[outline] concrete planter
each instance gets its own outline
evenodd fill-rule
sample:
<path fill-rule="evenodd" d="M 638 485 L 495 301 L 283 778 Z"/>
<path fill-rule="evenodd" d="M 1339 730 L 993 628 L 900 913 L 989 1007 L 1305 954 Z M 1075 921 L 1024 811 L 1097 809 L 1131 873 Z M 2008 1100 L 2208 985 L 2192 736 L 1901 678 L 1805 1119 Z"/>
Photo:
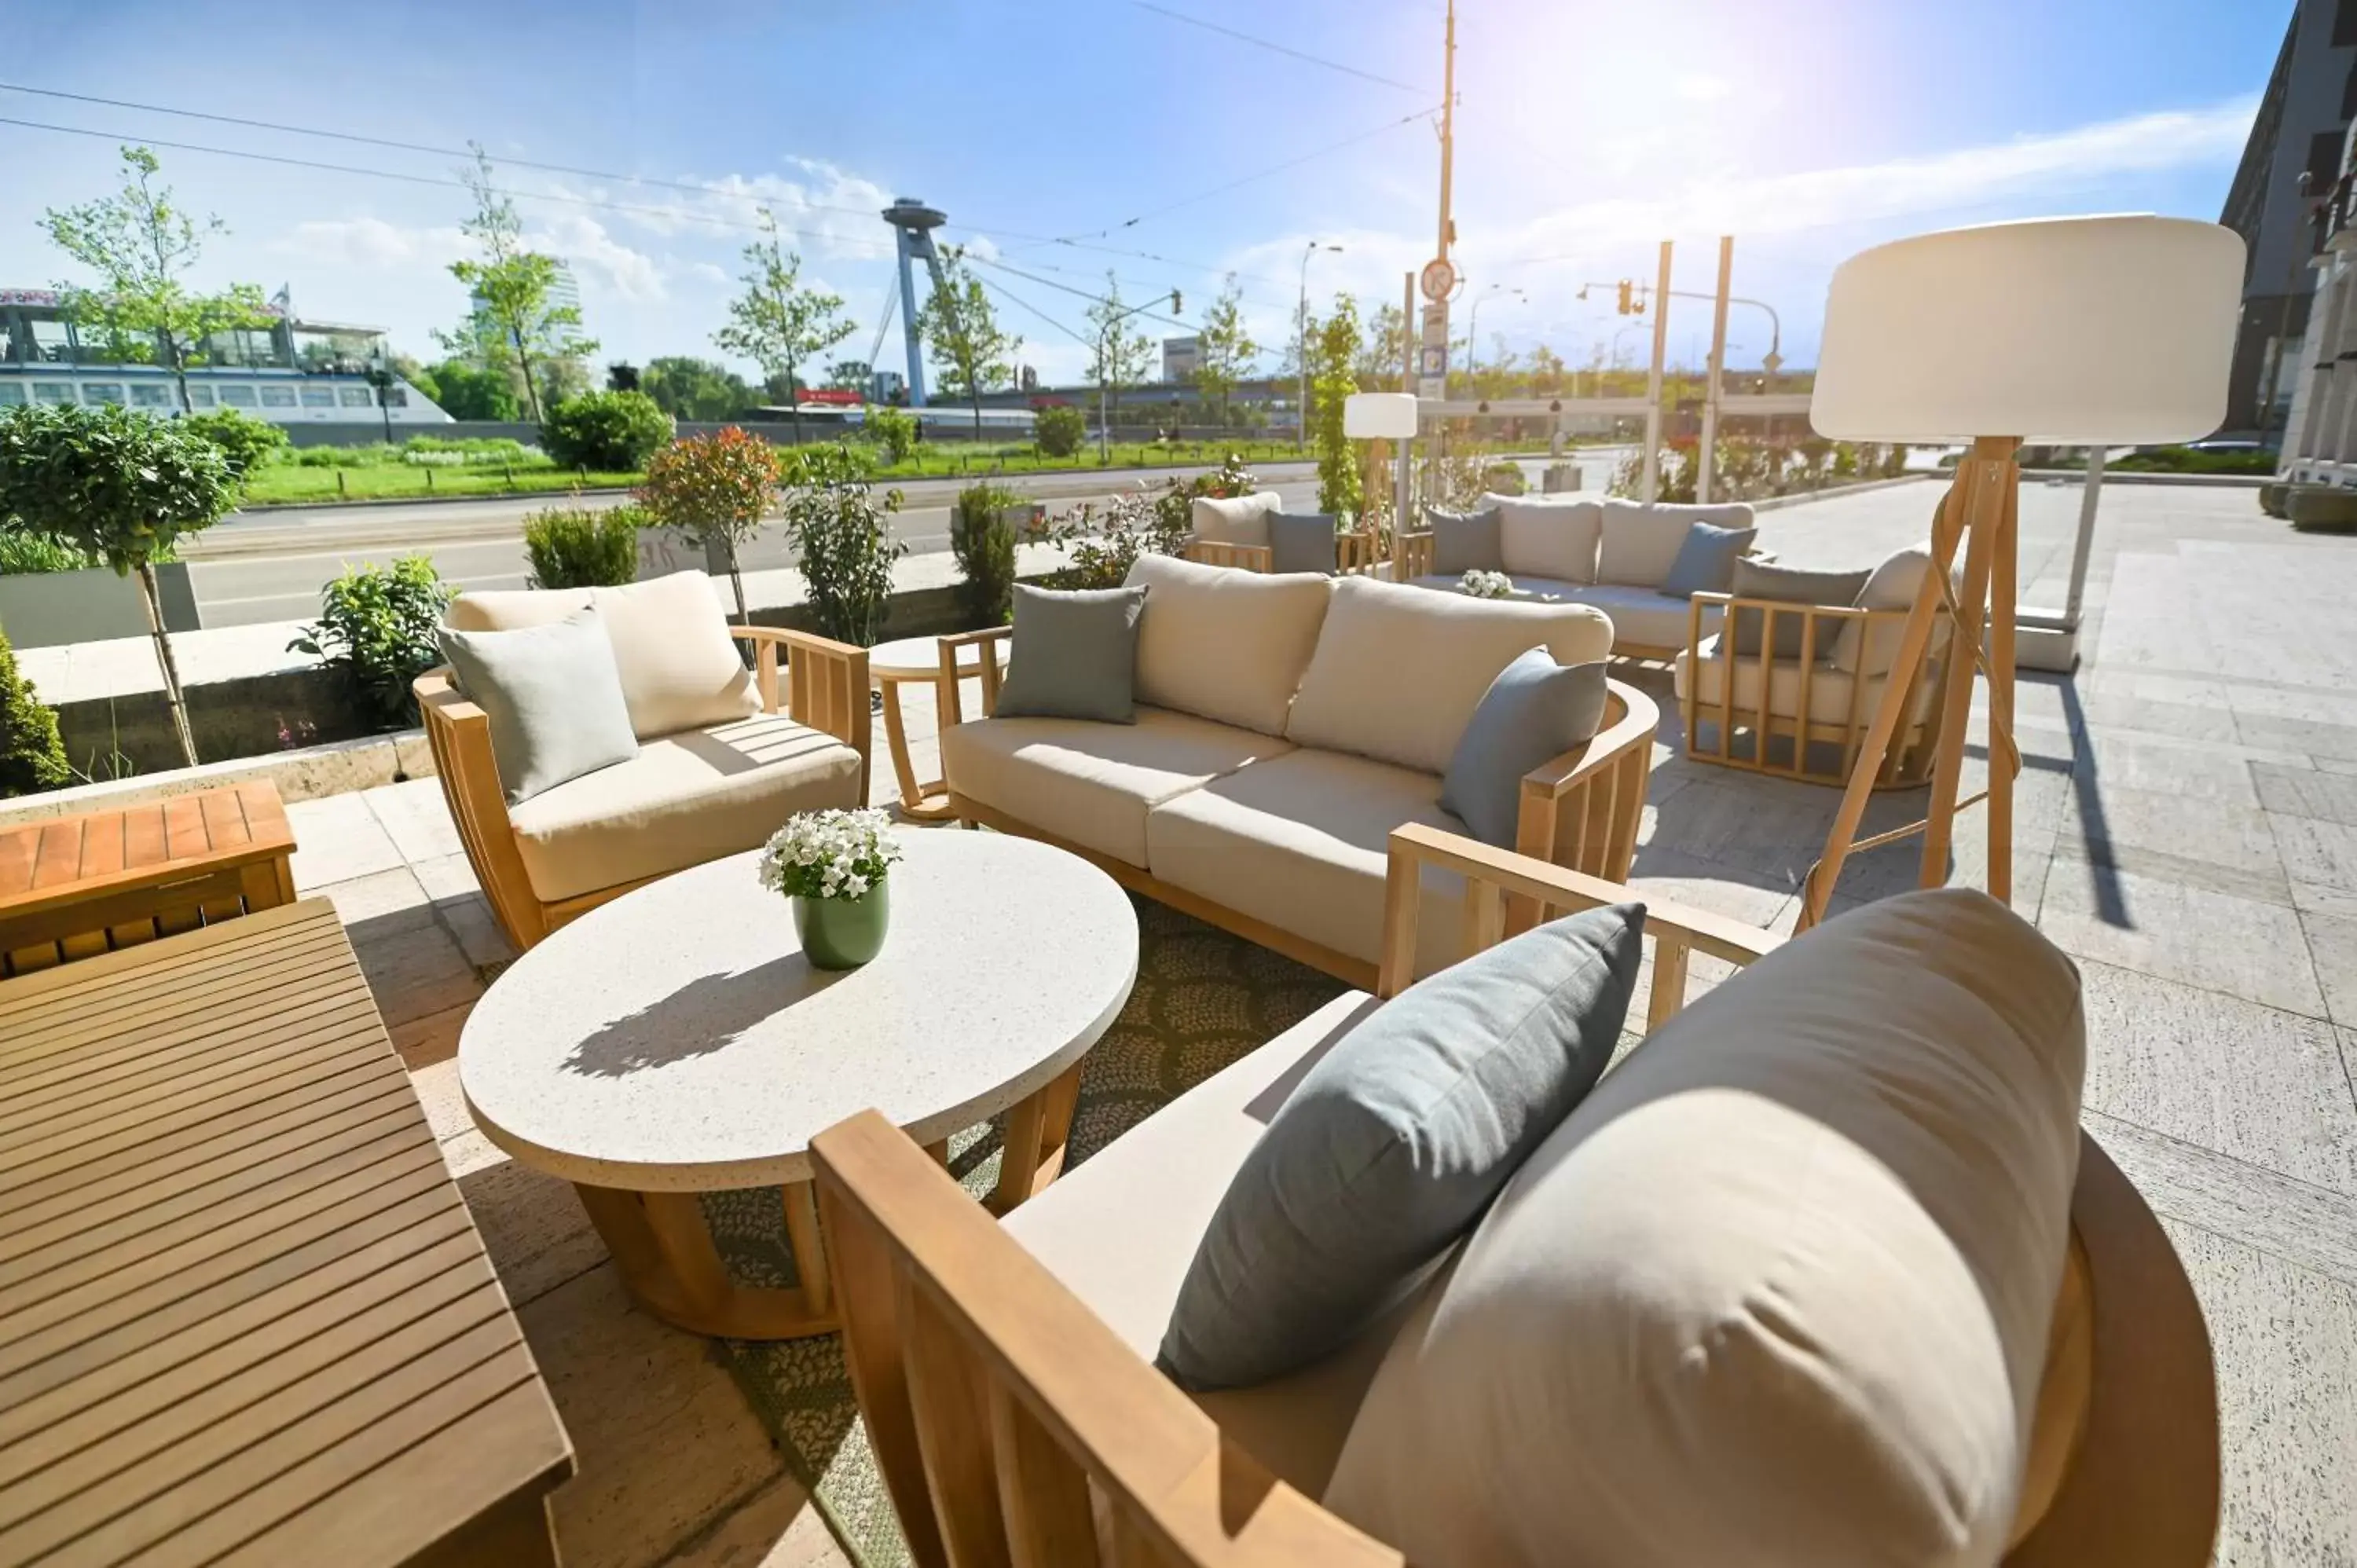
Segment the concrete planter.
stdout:
<path fill-rule="evenodd" d="M 22 650 L 147 635 L 150 631 L 135 580 L 102 567 L 69 572 L 0 575 L 0 627 L 12 645 Z M 162 616 L 168 633 L 199 630 L 199 621 L 185 563 L 167 563 L 156 567 Z"/>

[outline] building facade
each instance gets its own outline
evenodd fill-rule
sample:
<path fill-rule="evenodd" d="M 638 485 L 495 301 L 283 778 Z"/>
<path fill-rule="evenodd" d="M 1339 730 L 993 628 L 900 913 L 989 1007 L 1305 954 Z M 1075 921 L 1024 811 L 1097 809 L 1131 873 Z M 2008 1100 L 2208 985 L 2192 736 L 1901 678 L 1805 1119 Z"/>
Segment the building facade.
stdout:
<path fill-rule="evenodd" d="M 265 307 L 268 326 L 216 334 L 188 357 L 188 398 L 195 413 L 230 407 L 275 424 L 420 426 L 449 424 L 449 416 L 401 377 L 391 375 L 383 332 L 381 328 L 300 319 L 282 304 Z M 75 323 L 54 290 L 0 288 L 0 408 L 25 403 L 117 404 L 168 414 L 180 409 L 179 393 L 158 340 L 107 335 Z"/>

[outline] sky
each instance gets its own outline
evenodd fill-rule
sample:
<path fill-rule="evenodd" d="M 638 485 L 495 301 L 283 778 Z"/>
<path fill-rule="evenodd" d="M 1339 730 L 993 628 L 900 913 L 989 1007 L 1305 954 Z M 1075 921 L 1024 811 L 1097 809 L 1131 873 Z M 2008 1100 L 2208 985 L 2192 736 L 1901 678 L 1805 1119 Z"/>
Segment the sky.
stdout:
<path fill-rule="evenodd" d="M 1179 290 L 1186 323 L 1235 274 L 1252 330 L 1273 365 L 1306 271 L 1314 309 L 1340 290 L 1391 302 L 1437 241 L 1443 0 L 772 0 L 681 5 L 500 0 L 264 8 L 205 0 L 0 0 L 0 287 L 81 280 L 38 227 L 38 213 L 110 190 L 123 140 L 152 145 L 185 207 L 222 219 L 197 280 L 288 287 L 304 317 L 383 326 L 397 349 L 430 360 L 467 303 L 447 265 L 468 252 L 457 167 L 469 141 L 487 148 L 534 245 L 569 262 L 601 363 L 678 353 L 729 360 L 714 344 L 763 203 L 859 328 L 837 354 L 868 359 L 892 292 L 888 201 L 915 196 L 949 214 L 942 240 L 969 246 L 1043 384 L 1082 377 L 1084 312 L 1112 273 L 1130 303 Z M 1653 277 L 1661 240 L 1674 242 L 1676 289 L 1709 292 L 1720 234 L 1734 235 L 1733 293 L 1766 302 L 1730 317 L 1729 365 L 1756 364 L 1775 333 L 1788 366 L 1813 364 L 1827 277 L 1846 254 L 1904 234 L 2010 218 L 2139 210 L 2216 220 L 2292 7 L 2289 0 L 1462 0 L 1458 9 L 1454 197 L 1460 334 L 1476 300 L 1480 357 L 1545 343 L 1572 361 L 1641 359 L 1647 328 L 1614 314 L 1610 282 Z M 1672 301 L 1670 359 L 1698 365 L 1707 351 L 1708 302 Z M 183 117 L 180 109 L 414 145 L 417 150 Z M 902 365 L 897 317 L 875 362 Z"/>

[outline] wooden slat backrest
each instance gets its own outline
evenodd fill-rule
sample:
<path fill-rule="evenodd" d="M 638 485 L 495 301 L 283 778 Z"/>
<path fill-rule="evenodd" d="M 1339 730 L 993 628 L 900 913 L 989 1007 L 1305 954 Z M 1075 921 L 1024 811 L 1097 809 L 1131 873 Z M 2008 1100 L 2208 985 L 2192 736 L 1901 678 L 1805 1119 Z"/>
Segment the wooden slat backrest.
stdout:
<path fill-rule="evenodd" d="M 408 1563 L 539 1498 L 572 1471 L 570 1447 L 330 905 L 315 899 L 0 985 L 0 1563 Z M 195 822 L 216 838 L 267 827 L 199 803 Z"/>

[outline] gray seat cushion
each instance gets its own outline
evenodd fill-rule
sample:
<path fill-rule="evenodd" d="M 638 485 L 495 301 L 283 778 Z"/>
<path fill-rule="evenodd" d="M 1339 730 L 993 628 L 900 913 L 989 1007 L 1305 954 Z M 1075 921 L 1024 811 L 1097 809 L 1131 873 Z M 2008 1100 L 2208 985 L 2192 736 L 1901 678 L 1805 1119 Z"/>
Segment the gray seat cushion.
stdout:
<path fill-rule="evenodd" d="M 1329 1050 L 1304 1077 L 1236 1172 L 1190 1262 L 1161 1347 L 1160 1364 L 1183 1388 L 1247 1387 L 1304 1366 L 1344 1345 L 1414 1285 L 1422 1272 L 1474 1225 L 1508 1178 L 1598 1081 L 1618 1040 L 1640 961 L 1642 906 L 1621 904 L 1553 922 L 1472 957 L 1412 987 Z"/>
<path fill-rule="evenodd" d="M 1148 590 L 1144 585 L 1058 593 L 1017 584 L 1013 590 L 1013 640 L 1007 672 L 995 710 L 1000 717 L 1052 717 L 1124 724 L 1134 723 L 1137 626 Z"/>
<path fill-rule="evenodd" d="M 493 757 L 508 802 L 515 805 L 591 771 L 634 759 L 639 750 L 610 639 L 596 607 L 583 607 L 555 622 L 509 630 L 460 630 L 445 627 L 437 636 L 440 650 L 454 671 L 461 692 L 483 710 L 489 722 Z"/>
<path fill-rule="evenodd" d="M 1560 666 L 1544 648 L 1533 648 L 1501 671 L 1478 704 L 1444 775 L 1439 804 L 1463 820 L 1478 838 L 1503 849 L 1515 847 L 1523 776 L 1592 738 L 1600 726 L 1606 701 L 1607 665 L 1602 661 Z"/>
<path fill-rule="evenodd" d="M 1744 559 L 1737 561 L 1731 591 L 1737 596 L 1809 606 L 1851 607 L 1871 575 L 1871 569 L 1850 572 L 1815 571 Z M 1760 654 L 1767 613 L 1758 609 L 1738 609 L 1734 615 L 1733 652 L 1738 658 Z M 1775 617 L 1772 654 L 1777 659 L 1799 659 L 1804 639 L 1803 618 L 1796 614 Z M 1819 658 L 1831 654 L 1834 639 L 1820 635 Z"/>

